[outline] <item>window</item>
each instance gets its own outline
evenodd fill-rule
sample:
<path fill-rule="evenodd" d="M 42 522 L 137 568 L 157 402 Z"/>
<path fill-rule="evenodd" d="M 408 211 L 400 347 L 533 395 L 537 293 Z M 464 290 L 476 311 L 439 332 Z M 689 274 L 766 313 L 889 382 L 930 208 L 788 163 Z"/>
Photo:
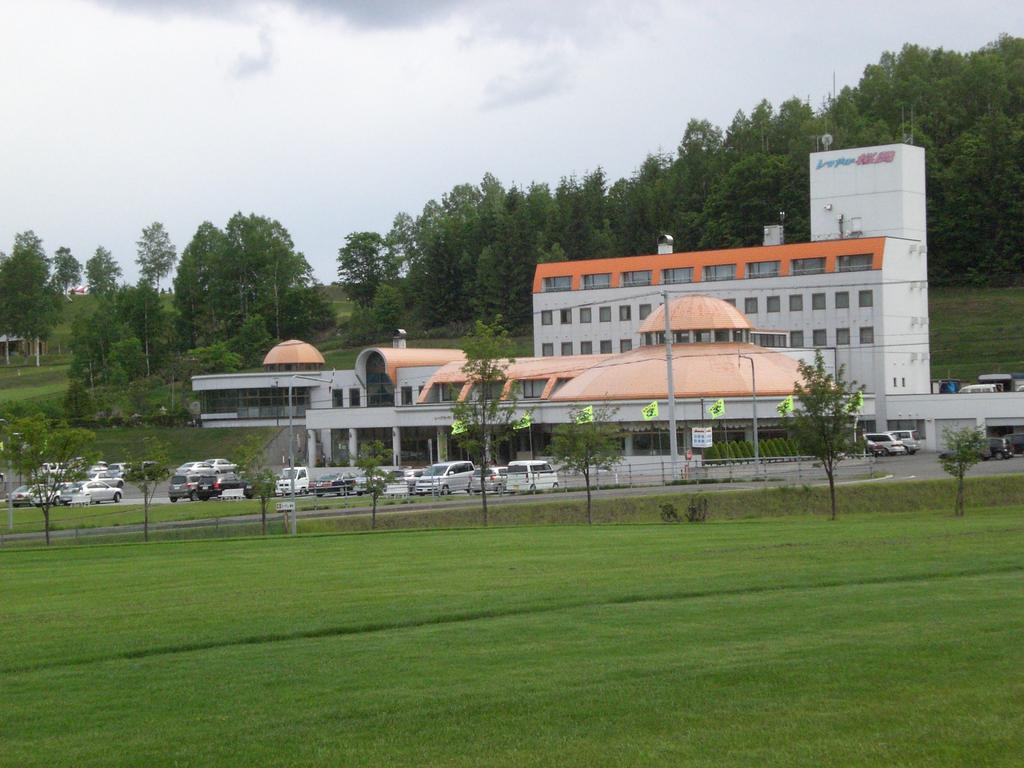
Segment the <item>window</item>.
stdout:
<path fill-rule="evenodd" d="M 554 356 L 553 347 L 553 343 L 543 343 L 542 346 L 542 356 Z"/>
<path fill-rule="evenodd" d="M 639 307 L 639 319 L 642 320 L 646 319 L 651 313 L 651 304 L 641 304 Z"/>
<path fill-rule="evenodd" d="M 401 389 L 401 405 L 406 406 L 413 404 L 413 390 L 411 386 L 403 386 Z"/>
<path fill-rule="evenodd" d="M 607 306 L 599 308 L 599 322 L 611 322 L 611 308 Z"/>
<path fill-rule="evenodd" d="M 813 332 L 813 345 L 816 347 L 824 347 L 827 343 L 827 334 L 825 329 L 815 329 Z"/>
<path fill-rule="evenodd" d="M 874 336 L 873 327 L 861 327 L 859 330 L 859 338 L 861 344 L 874 344 Z"/>
<path fill-rule="evenodd" d="M 758 314 L 758 299 L 755 297 L 746 297 L 744 303 L 744 313 L 749 315 L 750 314 Z"/>
<path fill-rule="evenodd" d="M 705 281 L 714 281 L 731 280 L 735 279 L 736 269 L 736 264 L 724 264 L 722 265 L 711 265 L 703 268 L 703 275 L 702 279 Z"/>
<path fill-rule="evenodd" d="M 350 407 L 360 407 L 360 388 L 349 388 L 349 403 Z"/>
<path fill-rule="evenodd" d="M 826 295 L 823 293 L 814 293 L 812 296 L 812 310 L 822 310 L 826 309 Z"/>
<path fill-rule="evenodd" d="M 779 313 L 781 310 L 781 300 L 779 296 L 769 296 L 766 300 L 766 309 L 768 313 Z"/>
<path fill-rule="evenodd" d="M 670 284 L 691 283 L 693 280 L 693 268 L 676 268 L 672 269 L 666 269 L 662 270 L 662 278 L 661 282 L 664 284 Z"/>
<path fill-rule="evenodd" d="M 439 400 L 443 402 L 448 402 L 452 401 L 456 398 L 458 391 L 455 386 L 448 384 L 438 384 L 437 386 L 439 390 Z"/>
<path fill-rule="evenodd" d="M 620 321 L 627 321 L 631 320 L 631 306 L 627 305 L 619 305 L 619 317 Z"/>
<path fill-rule="evenodd" d="M 847 291 L 835 292 L 835 309 L 849 309 L 849 294 Z"/>
<path fill-rule="evenodd" d="M 746 278 L 763 278 L 776 277 L 779 275 L 780 267 L 780 261 L 766 261 L 764 262 L 757 262 L 749 263 L 746 267 Z"/>
<path fill-rule="evenodd" d="M 631 339 L 620 339 L 620 352 L 627 352 L 631 351 L 632 347 L 632 343 Z"/>
<path fill-rule="evenodd" d="M 825 269 L 825 257 L 794 259 L 791 263 L 791 275 L 807 275 L 824 273 Z"/>
<path fill-rule="evenodd" d="M 836 328 L 836 344 L 841 346 L 850 345 L 850 328 Z"/>
<path fill-rule="evenodd" d="M 600 354 L 612 354 L 612 345 L 611 340 L 600 340 Z"/>
<path fill-rule="evenodd" d="M 569 309 L 560 309 L 560 324 L 564 325 L 572 323 L 572 312 L 571 308 Z"/>
<path fill-rule="evenodd" d="M 543 310 L 541 313 L 541 321 L 542 325 L 547 326 L 552 325 L 553 319 L 553 314 L 551 310 Z"/>
<path fill-rule="evenodd" d="M 589 324 L 592 320 L 592 311 L 590 307 L 585 307 L 579 309 L 579 322 Z"/>
<path fill-rule="evenodd" d="M 571 290 L 571 276 L 544 277 L 542 284 L 542 292 L 565 291 Z"/>
<path fill-rule="evenodd" d="M 572 356 L 573 352 L 573 342 L 561 342 L 561 356 Z"/>
<path fill-rule="evenodd" d="M 873 265 L 873 258 L 871 254 L 861 254 L 855 255 L 839 256 L 837 260 L 837 271 L 842 272 L 861 271 L 870 270 Z"/>
<path fill-rule="evenodd" d="M 789 297 L 789 308 L 790 312 L 803 311 L 803 296 L 800 294 L 791 294 Z"/>
<path fill-rule="evenodd" d="M 790 334 L 790 346 L 797 348 L 804 346 L 804 335 L 803 331 L 792 331 Z"/>
<path fill-rule="evenodd" d="M 651 270 L 639 271 L 623 272 L 621 276 L 621 287 L 643 286 L 647 286 L 651 284 Z"/>
<path fill-rule="evenodd" d="M 581 341 L 580 346 L 580 355 L 588 355 L 593 354 L 593 343 L 590 341 Z"/>
<path fill-rule="evenodd" d="M 859 291 L 858 299 L 859 307 L 864 308 L 873 306 L 873 291 L 869 289 Z"/>
<path fill-rule="evenodd" d="M 547 380 L 525 380 L 521 382 L 522 392 L 523 399 L 533 399 L 541 397 Z"/>
<path fill-rule="evenodd" d="M 611 273 L 605 273 L 601 274 L 583 275 L 583 289 L 592 289 L 609 288 L 611 284 Z"/>

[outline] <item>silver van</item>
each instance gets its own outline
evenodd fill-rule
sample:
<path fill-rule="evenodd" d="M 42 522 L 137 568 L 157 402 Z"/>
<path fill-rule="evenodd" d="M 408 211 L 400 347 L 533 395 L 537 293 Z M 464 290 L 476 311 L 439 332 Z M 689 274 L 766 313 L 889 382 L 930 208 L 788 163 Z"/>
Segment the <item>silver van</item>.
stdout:
<path fill-rule="evenodd" d="M 472 462 L 464 461 L 448 461 L 434 464 L 424 470 L 422 475 L 416 480 L 414 493 L 418 495 L 449 494 L 458 491 L 470 493 L 470 484 L 475 468 Z"/>
<path fill-rule="evenodd" d="M 919 450 L 918 436 L 916 430 L 890 430 L 889 434 L 900 440 L 906 449 L 908 454 L 913 455 Z"/>

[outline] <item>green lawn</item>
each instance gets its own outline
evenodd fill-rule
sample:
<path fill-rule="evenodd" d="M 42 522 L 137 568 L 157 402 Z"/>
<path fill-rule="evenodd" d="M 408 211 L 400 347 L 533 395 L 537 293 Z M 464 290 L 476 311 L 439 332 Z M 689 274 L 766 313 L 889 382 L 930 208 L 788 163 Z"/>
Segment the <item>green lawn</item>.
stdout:
<path fill-rule="evenodd" d="M 187 427 L 113 427 L 94 430 L 96 437 L 95 447 L 101 458 L 107 461 L 124 461 L 129 454 L 143 452 L 145 437 L 156 437 L 167 444 L 171 461 L 176 465 L 183 462 L 220 457 L 236 460 L 239 447 L 255 435 L 268 441 L 278 432 L 278 428 L 253 428 L 207 429 Z"/>
<path fill-rule="evenodd" d="M 932 512 L 851 515 L 835 524 L 803 515 L 690 525 L 561 526 L 321 536 L 0 552 L 0 678 L 3 682 L 0 765 L 603 766 L 1017 766 L 1024 749 L 1024 511 L 1020 507 L 973 512 L 963 520 Z"/>
<path fill-rule="evenodd" d="M 931 358 L 932 378 L 943 378 L 949 376 L 972 383 L 980 373 L 1024 371 L 1024 338 L 1013 332 L 1015 319 L 1024 315 L 1024 288 L 931 288 L 929 295 Z"/>

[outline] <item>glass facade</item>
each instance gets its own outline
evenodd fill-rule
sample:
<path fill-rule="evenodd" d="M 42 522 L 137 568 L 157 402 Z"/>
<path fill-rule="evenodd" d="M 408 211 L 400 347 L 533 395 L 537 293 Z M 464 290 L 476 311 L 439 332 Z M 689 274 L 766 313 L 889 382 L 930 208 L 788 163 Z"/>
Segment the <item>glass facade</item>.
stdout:
<path fill-rule="evenodd" d="M 288 387 L 278 387 L 202 391 L 199 393 L 202 413 L 213 414 L 235 413 L 239 419 L 287 419 L 289 415 L 288 402 Z M 303 417 L 309 405 L 309 390 L 305 387 L 292 389 L 292 417 Z"/>

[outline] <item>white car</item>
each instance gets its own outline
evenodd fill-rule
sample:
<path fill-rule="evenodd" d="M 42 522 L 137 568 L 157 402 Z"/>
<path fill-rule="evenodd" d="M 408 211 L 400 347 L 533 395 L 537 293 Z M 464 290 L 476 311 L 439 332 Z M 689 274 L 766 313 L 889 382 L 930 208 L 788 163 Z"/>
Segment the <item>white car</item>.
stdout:
<path fill-rule="evenodd" d="M 226 459 L 218 458 L 205 460 L 204 464 L 209 464 L 213 469 L 215 474 L 221 474 L 237 471 L 237 465 Z"/>
<path fill-rule="evenodd" d="M 176 474 L 214 474 L 212 465 L 206 462 L 198 461 L 194 462 L 187 462 L 179 467 L 175 471 Z"/>
<path fill-rule="evenodd" d="M 511 492 L 531 492 L 541 490 L 557 489 L 559 485 L 558 473 L 547 461 L 539 460 L 518 460 L 509 462 L 507 470 L 506 491 Z"/>
<path fill-rule="evenodd" d="M 308 494 L 310 486 L 310 478 L 308 469 L 305 467 L 296 467 L 293 469 L 285 468 L 279 477 L 276 484 L 276 495 L 281 496 L 287 496 L 292 494 L 292 475 L 294 472 L 294 495 Z"/>
<path fill-rule="evenodd" d="M 901 440 L 897 438 L 891 433 L 866 433 L 864 437 L 868 451 L 876 455 L 906 455 L 908 450 Z"/>
<path fill-rule="evenodd" d="M 89 474 L 88 480 L 93 481 L 100 481 L 112 486 L 119 488 L 123 488 L 125 483 L 123 479 L 114 472 L 109 470 L 105 470 Z"/>
<path fill-rule="evenodd" d="M 472 462 L 464 461 L 452 461 L 433 464 L 424 470 L 422 475 L 416 480 L 414 493 L 418 495 L 437 494 L 450 494 L 456 491 L 471 492 L 470 485 L 475 468 Z"/>
<path fill-rule="evenodd" d="M 91 480 L 85 482 L 69 484 L 60 491 L 61 504 L 71 504 L 75 497 L 88 497 L 90 505 L 105 502 L 119 503 L 122 497 L 121 489 L 101 481 Z"/>

